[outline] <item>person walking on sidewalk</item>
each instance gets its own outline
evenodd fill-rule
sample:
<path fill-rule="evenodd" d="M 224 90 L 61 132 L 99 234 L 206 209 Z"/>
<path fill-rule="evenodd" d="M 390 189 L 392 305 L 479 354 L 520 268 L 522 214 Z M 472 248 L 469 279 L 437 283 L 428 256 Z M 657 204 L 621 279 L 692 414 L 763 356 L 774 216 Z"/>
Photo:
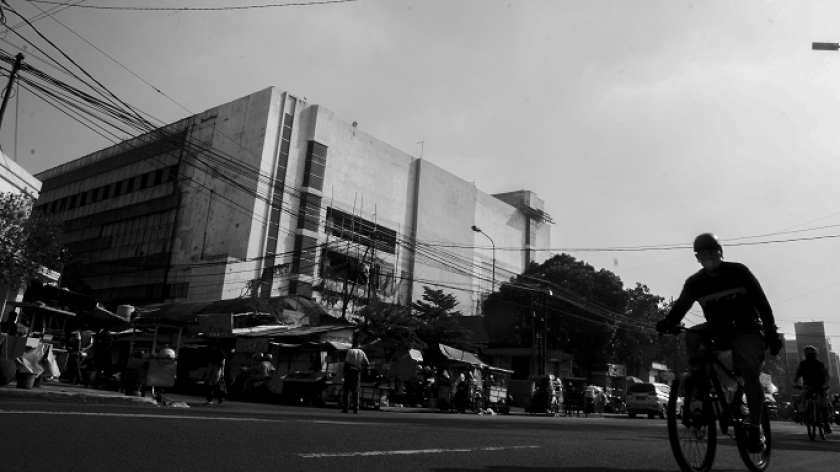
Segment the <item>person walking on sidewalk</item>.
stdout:
<path fill-rule="evenodd" d="M 346 357 L 343 370 L 344 376 L 343 413 L 348 413 L 348 409 L 352 407 L 354 413 L 359 414 L 359 399 L 360 395 L 359 388 L 360 386 L 361 372 L 369 366 L 369 361 L 366 355 L 362 350 L 358 348 L 358 342 L 354 340 L 352 348 L 347 351 Z"/>
<path fill-rule="evenodd" d="M 213 342 L 209 347 L 209 353 L 208 358 L 209 364 L 204 378 L 206 389 L 206 397 L 207 401 L 205 405 L 211 405 L 214 398 L 218 398 L 218 404 L 223 403 L 224 389 L 225 352 L 218 342 Z"/>

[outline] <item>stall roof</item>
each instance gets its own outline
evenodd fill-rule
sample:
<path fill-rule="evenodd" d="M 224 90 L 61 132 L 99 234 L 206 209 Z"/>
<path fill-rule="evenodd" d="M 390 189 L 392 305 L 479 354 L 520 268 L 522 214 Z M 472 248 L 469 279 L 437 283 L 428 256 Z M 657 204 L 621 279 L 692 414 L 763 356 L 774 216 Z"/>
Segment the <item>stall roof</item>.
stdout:
<path fill-rule="evenodd" d="M 349 325 L 330 325 L 326 326 L 306 326 L 293 328 L 285 327 L 279 327 L 275 329 L 270 329 L 254 332 L 241 333 L 239 336 L 244 337 L 294 337 L 305 336 L 313 334 L 318 334 L 353 328 L 355 326 Z"/>
<path fill-rule="evenodd" d="M 450 361 L 462 363 L 479 366 L 486 364 L 478 358 L 475 354 L 442 344 L 438 344 L 440 352 L 446 359 Z"/>
<path fill-rule="evenodd" d="M 26 302 L 8 301 L 6 305 L 16 306 L 25 309 L 31 310 L 35 310 L 47 312 L 51 314 L 61 315 L 70 317 L 74 317 L 77 315 L 75 313 L 54 308 L 44 305 L 46 304 L 35 302 Z"/>
<path fill-rule="evenodd" d="M 159 305 L 151 305 L 139 308 L 140 313 L 136 320 L 160 320 L 190 323 L 197 322 L 199 315 L 225 313 L 249 313 L 255 311 L 254 300 L 247 298 L 238 298 L 222 300 L 178 303 Z M 275 304 L 285 309 L 318 315 L 327 314 L 325 310 L 315 302 L 299 296 L 291 295 L 292 296 L 276 297 L 263 300 L 270 304 Z"/>
<path fill-rule="evenodd" d="M 297 344 L 277 343 L 271 343 L 272 345 L 276 345 L 282 350 L 287 350 L 307 352 L 316 352 L 325 351 L 329 352 L 338 351 L 343 351 L 348 350 L 351 346 L 345 343 L 331 342 L 310 342 Z"/>

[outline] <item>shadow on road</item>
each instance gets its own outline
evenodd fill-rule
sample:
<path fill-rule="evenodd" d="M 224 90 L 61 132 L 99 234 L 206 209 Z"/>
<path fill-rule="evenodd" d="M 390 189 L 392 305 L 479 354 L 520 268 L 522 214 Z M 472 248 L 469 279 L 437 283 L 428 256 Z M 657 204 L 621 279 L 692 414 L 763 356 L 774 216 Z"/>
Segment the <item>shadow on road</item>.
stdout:
<path fill-rule="evenodd" d="M 539 466 L 535 467 L 527 466 L 505 466 L 503 467 L 471 468 L 443 468 L 429 469 L 433 472 L 661 472 L 662 469 L 629 469 L 618 467 L 583 467 L 577 466 L 573 467 Z"/>

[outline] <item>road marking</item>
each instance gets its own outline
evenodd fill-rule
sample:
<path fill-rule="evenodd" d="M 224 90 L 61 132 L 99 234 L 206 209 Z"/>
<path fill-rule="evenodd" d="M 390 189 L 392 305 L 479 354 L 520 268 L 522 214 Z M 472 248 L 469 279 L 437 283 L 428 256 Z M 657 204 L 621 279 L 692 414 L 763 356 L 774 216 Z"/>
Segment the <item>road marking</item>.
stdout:
<path fill-rule="evenodd" d="M 432 449 L 410 450 L 374 451 L 345 452 L 333 453 L 312 453 L 298 454 L 298 456 L 305 458 L 322 458 L 345 457 L 379 456 L 394 455 L 431 454 L 449 453 L 452 452 L 470 452 L 499 451 L 519 449 L 534 449 L 541 446 L 502 446 L 500 447 L 464 448 L 446 449 Z"/>
<path fill-rule="evenodd" d="M 32 410 L 4 410 L 0 409 L 0 414 L 35 414 L 75 416 L 91 416 L 110 417 L 133 418 L 176 419 L 209 420 L 249 422 L 288 423 L 305 423 L 347 425 L 393 425 L 398 423 L 356 421 L 320 420 L 297 420 L 237 417 L 222 417 L 200 416 L 178 415 L 154 414 L 109 413 L 97 412 L 63 412 Z"/>

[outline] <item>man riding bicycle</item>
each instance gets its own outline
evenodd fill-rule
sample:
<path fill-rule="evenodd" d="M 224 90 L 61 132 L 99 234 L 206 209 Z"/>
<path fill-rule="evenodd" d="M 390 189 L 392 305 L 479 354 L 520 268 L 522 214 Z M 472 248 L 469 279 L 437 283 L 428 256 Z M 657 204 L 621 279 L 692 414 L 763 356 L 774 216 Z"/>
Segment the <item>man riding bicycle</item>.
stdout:
<path fill-rule="evenodd" d="M 797 385 L 800 378 L 802 379 L 803 387 L 808 389 L 813 396 L 816 404 L 819 409 L 823 422 L 823 430 L 828 434 L 833 433 L 829 424 L 829 416 L 827 392 L 829 387 L 829 373 L 823 362 L 817 360 L 817 348 L 811 345 L 809 345 L 804 348 L 805 359 L 800 362 L 795 374 L 794 381 L 794 385 Z"/>
<path fill-rule="evenodd" d="M 780 351 L 783 343 L 778 333 L 771 307 L 758 281 L 744 264 L 723 261 L 723 251 L 718 239 L 713 233 L 703 233 L 696 238 L 693 247 L 697 260 L 703 268 L 687 279 L 679 297 L 674 303 L 668 315 L 657 323 L 656 328 L 659 333 L 670 332 L 678 325 L 695 302 L 700 304 L 707 322 L 690 328 L 686 333 L 686 345 L 692 369 L 692 375 L 696 378 L 703 375 L 695 361 L 701 354 L 701 348 L 706 339 L 713 339 L 718 347 L 732 350 L 734 371 L 744 379 L 744 389 L 750 414 L 750 425 L 747 448 L 752 452 L 760 452 L 764 449 L 765 439 L 760 427 L 761 413 L 765 399 L 764 390 L 759 380 L 760 370 L 768 345 L 774 357 Z"/>

